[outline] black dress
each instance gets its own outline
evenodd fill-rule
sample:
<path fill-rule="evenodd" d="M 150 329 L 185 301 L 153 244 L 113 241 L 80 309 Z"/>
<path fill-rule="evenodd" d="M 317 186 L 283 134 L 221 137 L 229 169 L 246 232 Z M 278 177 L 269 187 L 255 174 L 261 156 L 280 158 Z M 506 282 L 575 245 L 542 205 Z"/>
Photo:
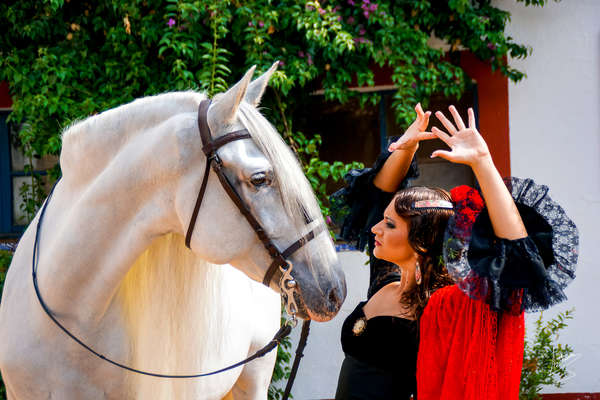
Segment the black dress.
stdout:
<path fill-rule="evenodd" d="M 345 358 L 341 367 L 336 394 L 336 400 L 383 399 L 409 400 L 416 392 L 416 365 L 418 345 L 418 321 L 388 316 L 379 316 L 369 319 L 363 332 L 358 335 L 353 333 L 353 328 L 357 320 L 364 316 L 362 309 L 366 301 L 360 303 L 344 322 L 341 334 L 341 340 Z M 383 218 L 383 212 L 395 194 L 384 192 L 374 186 L 372 181 L 391 153 L 385 152 L 378 158 L 373 168 L 350 171 L 345 178 L 348 185 L 330 197 L 335 221 L 343 221 L 340 237 L 348 241 L 354 242 L 361 251 L 367 246 L 370 259 L 370 281 L 368 293 L 368 299 L 381 288 L 389 283 L 400 280 L 400 270 L 396 265 L 373 257 L 374 237 L 369 230 Z M 419 176 L 414 159 L 399 189 L 407 187 L 409 180 Z"/>

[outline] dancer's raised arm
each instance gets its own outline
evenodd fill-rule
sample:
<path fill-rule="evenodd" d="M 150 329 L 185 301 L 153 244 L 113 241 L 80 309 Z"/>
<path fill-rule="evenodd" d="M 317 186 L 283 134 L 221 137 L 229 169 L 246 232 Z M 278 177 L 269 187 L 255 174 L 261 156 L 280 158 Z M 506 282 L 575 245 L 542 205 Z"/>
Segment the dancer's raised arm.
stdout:
<path fill-rule="evenodd" d="M 484 198 L 486 202 L 491 222 L 496 236 L 502 238 L 514 240 L 528 236 L 527 232 L 513 199 L 494 164 L 487 145 L 476 128 L 474 113 L 472 109 L 468 109 L 469 122 L 466 128 L 454 105 L 449 107 L 456 126 L 439 111 L 435 115 L 449 132 L 445 132 L 435 127 L 431 131 L 450 147 L 451 151 L 438 150 L 432 153 L 431 157 L 440 157 L 452 162 L 465 164 L 471 167 L 479 183 Z"/>
<path fill-rule="evenodd" d="M 414 155 L 418 147 L 419 141 L 437 138 L 434 134 L 426 131 L 429 121 L 430 111 L 424 112 L 419 102 L 415 108 L 417 115 L 416 119 L 399 139 L 388 147 L 388 151 L 393 152 L 373 180 L 373 184 L 380 189 L 387 192 L 395 192 L 406 174 L 409 168 Z"/>

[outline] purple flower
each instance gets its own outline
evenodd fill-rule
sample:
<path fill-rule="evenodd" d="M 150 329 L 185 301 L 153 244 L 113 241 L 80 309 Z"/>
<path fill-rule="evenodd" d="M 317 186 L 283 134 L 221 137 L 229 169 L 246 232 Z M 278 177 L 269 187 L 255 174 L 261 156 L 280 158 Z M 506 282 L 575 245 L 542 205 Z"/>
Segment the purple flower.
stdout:
<path fill-rule="evenodd" d="M 332 220 L 330 216 L 327 216 L 326 218 L 326 222 L 329 226 L 330 225 L 332 224 Z"/>
<path fill-rule="evenodd" d="M 168 27 L 173 27 L 176 23 L 175 19 L 171 18 L 169 18 L 167 23 Z"/>
<path fill-rule="evenodd" d="M 369 17 L 369 13 L 368 11 L 364 11 L 363 14 L 365 17 L 366 18 L 368 19 Z"/>
<path fill-rule="evenodd" d="M 491 42 L 490 41 L 487 45 L 488 48 L 493 51 L 496 50 L 497 47 L 496 44 L 495 44 Z"/>
<path fill-rule="evenodd" d="M 313 65 L 313 60 L 311 55 L 310 52 L 307 56 L 307 61 L 308 65 Z"/>
<path fill-rule="evenodd" d="M 356 3 L 352 0 L 348 0 L 347 3 L 350 5 L 354 6 L 355 4 Z"/>
<path fill-rule="evenodd" d="M 361 35 L 361 36 L 365 34 L 366 32 L 367 31 L 363 28 L 362 27 L 359 31 L 359 35 Z"/>
<path fill-rule="evenodd" d="M 259 21 L 259 27 L 262 27 L 260 28 L 264 27 L 264 22 L 263 21 Z"/>
<path fill-rule="evenodd" d="M 354 17 L 350 16 L 347 20 L 347 23 L 350 24 L 354 24 L 355 22 L 355 21 Z"/>
<path fill-rule="evenodd" d="M 340 22 L 342 21 L 342 16 L 338 15 L 337 17 L 337 21 Z"/>
<path fill-rule="evenodd" d="M 377 10 L 378 6 L 378 4 L 371 4 L 369 8 L 371 10 L 369 11 L 373 11 Z"/>
<path fill-rule="evenodd" d="M 416 90 L 417 84 L 413 82 L 411 86 L 414 90 L 415 88 Z"/>
<path fill-rule="evenodd" d="M 363 0 L 363 3 L 368 5 L 369 3 L 370 5 L 370 1 L 368 0 Z"/>
<path fill-rule="evenodd" d="M 331 10 L 334 12 L 336 12 L 340 10 L 341 8 L 342 7 L 338 5 L 336 6 Z"/>
<path fill-rule="evenodd" d="M 285 66 L 285 62 L 282 60 L 279 61 L 279 66 L 281 67 Z"/>
<path fill-rule="evenodd" d="M 319 8 L 318 11 L 320 15 L 322 15 L 326 13 L 326 12 L 323 8 Z"/>
<path fill-rule="evenodd" d="M 305 55 L 303 51 L 299 51 L 298 54 L 299 57 L 303 58 Z"/>
<path fill-rule="evenodd" d="M 252 21 L 250 21 L 249 23 L 248 21 L 248 26 L 251 27 L 254 25 Z"/>

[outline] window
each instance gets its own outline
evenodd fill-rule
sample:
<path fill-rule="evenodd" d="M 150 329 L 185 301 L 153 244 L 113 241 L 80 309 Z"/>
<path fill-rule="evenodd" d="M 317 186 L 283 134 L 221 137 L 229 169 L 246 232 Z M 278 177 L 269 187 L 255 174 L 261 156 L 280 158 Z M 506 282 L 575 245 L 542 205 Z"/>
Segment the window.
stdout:
<path fill-rule="evenodd" d="M 0 113 L 0 237 L 20 237 L 28 222 L 28 218 L 22 210 L 23 199 L 20 194 L 20 188 L 31 181 L 31 176 L 25 173 L 25 165 L 29 164 L 29 160 L 26 159 L 21 150 L 17 145 L 17 134 L 15 125 L 7 122 L 7 118 L 11 111 L 3 109 Z M 42 181 L 46 182 L 46 170 L 54 166 L 57 161 L 57 157 L 47 156 L 40 159 L 36 158 L 32 159 L 34 173 L 42 176 Z"/>
<path fill-rule="evenodd" d="M 320 134 L 323 141 L 320 153 L 322 159 L 331 162 L 338 160 L 344 162 L 359 161 L 368 166 L 372 165 L 380 152 L 387 147 L 391 137 L 401 135 L 406 128 L 397 124 L 392 107 L 394 90 L 378 91 L 380 98 L 379 105 L 366 105 L 361 108 L 357 99 L 352 99 L 344 104 L 328 102 L 320 95 L 311 96 L 302 110 L 297 116 L 296 127 L 308 135 Z M 412 182 L 412 185 L 434 186 L 448 189 L 463 184 L 474 185 L 474 177 L 470 168 L 464 165 L 454 164 L 440 158 L 432 159 L 428 156 L 435 150 L 448 148 L 440 139 L 421 142 L 417 155 L 421 177 Z M 449 117 L 448 106 L 454 103 L 464 120 L 467 121 L 467 108 L 473 106 L 478 120 L 477 99 L 477 85 L 471 85 L 459 100 L 437 96 L 430 99 L 429 111 L 441 110 Z M 444 129 L 432 114 L 430 126 L 434 125 Z M 336 188 L 330 188 L 331 192 Z"/>

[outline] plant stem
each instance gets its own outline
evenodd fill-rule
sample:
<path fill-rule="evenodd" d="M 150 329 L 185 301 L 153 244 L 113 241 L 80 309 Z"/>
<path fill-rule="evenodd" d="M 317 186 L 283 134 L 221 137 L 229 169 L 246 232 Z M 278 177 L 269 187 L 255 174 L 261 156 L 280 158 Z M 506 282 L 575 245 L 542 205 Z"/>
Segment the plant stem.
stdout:
<path fill-rule="evenodd" d="M 298 150 L 294 141 L 292 137 L 292 133 L 287 122 L 287 121 L 278 91 L 275 89 L 273 89 L 275 96 L 277 104 L 284 126 L 284 135 L 288 142 L 290 146 L 298 157 L 300 159 Z"/>
<path fill-rule="evenodd" d="M 213 34 L 213 40 L 212 59 L 211 71 L 210 92 L 211 97 L 214 93 L 215 77 L 216 69 L 217 47 L 217 29 L 216 25 L 217 25 L 215 20 L 214 18 L 212 22 Z"/>

